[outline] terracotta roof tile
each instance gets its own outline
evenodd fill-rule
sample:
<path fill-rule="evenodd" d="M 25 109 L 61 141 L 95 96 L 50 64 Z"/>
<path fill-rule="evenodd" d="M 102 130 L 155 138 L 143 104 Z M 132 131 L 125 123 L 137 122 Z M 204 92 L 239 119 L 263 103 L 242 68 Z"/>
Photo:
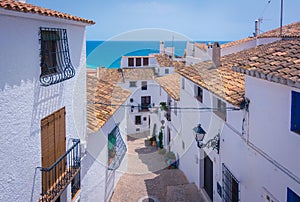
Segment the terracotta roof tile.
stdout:
<path fill-rule="evenodd" d="M 282 37 L 285 38 L 292 38 L 296 37 L 296 38 L 300 37 L 300 22 L 294 22 L 296 23 L 289 24 L 282 27 Z M 263 33 L 258 36 L 258 38 L 275 38 L 280 37 L 280 28 L 277 28 Z"/>
<path fill-rule="evenodd" d="M 295 87 L 300 88 L 300 62 L 299 58 L 300 44 L 300 39 L 286 39 L 284 40 L 278 41 L 268 44 L 263 45 L 247 50 L 237 53 L 232 54 L 228 57 L 236 58 L 237 63 L 232 66 L 234 66 L 234 70 L 243 73 L 260 78 L 267 79 L 267 80 Z M 242 58 L 242 55 L 252 56 L 247 58 Z"/>
<path fill-rule="evenodd" d="M 119 105 L 124 103 L 129 96 L 130 95 L 130 91 L 124 89 L 116 85 L 116 83 L 105 80 L 99 80 L 97 77 L 88 75 L 87 78 L 87 98 L 88 102 L 87 109 L 87 120 L 88 128 L 93 131 L 97 131 L 107 122 L 120 106 L 114 106 L 110 104 Z M 95 102 L 103 103 L 105 104 L 94 104 Z"/>
<path fill-rule="evenodd" d="M 125 80 L 133 81 L 140 80 L 153 80 L 154 78 L 154 72 L 153 68 L 123 68 L 124 76 Z"/>
<path fill-rule="evenodd" d="M 297 22 L 283 26 L 283 30 L 282 33 L 283 33 L 282 37 L 285 38 L 299 38 L 300 36 L 300 22 Z M 258 38 L 278 38 L 280 34 L 280 28 L 276 28 L 276 29 L 271 30 L 263 33 L 258 36 Z M 221 45 L 221 48 L 225 48 L 241 44 L 251 41 L 256 39 L 256 37 L 249 37 L 242 39 L 224 44 Z"/>
<path fill-rule="evenodd" d="M 64 13 L 49 9 L 44 8 L 30 4 L 26 3 L 19 2 L 11 0 L 0 0 L 0 8 L 2 8 L 8 10 L 21 12 L 28 13 L 35 13 L 41 15 L 54 17 L 66 19 L 76 21 L 85 23 L 90 24 L 95 24 L 95 22 L 91 20 L 89 20 L 75 16 L 68 14 Z"/>
<path fill-rule="evenodd" d="M 244 75 L 240 73 L 234 72 L 231 68 L 236 61 L 236 59 L 226 56 L 221 59 L 222 64 L 223 65 L 216 69 L 211 61 L 206 61 L 198 63 L 193 65 L 187 66 L 179 70 L 178 73 L 192 81 L 197 84 L 208 90 L 232 104 L 238 107 L 240 103 L 243 99 L 243 96 L 245 92 L 244 86 Z"/>
<path fill-rule="evenodd" d="M 155 79 L 159 84 L 173 99 L 178 101 L 180 98 L 180 75 L 176 73 L 161 77 L 158 77 Z"/>
<path fill-rule="evenodd" d="M 172 60 L 168 55 L 164 54 L 156 54 L 155 57 L 160 67 L 173 67 L 173 62 Z"/>
<path fill-rule="evenodd" d="M 241 44 L 251 41 L 257 39 L 254 37 L 248 37 L 246 38 L 245 38 L 238 40 L 227 43 L 221 45 L 221 48 L 225 48 Z"/>

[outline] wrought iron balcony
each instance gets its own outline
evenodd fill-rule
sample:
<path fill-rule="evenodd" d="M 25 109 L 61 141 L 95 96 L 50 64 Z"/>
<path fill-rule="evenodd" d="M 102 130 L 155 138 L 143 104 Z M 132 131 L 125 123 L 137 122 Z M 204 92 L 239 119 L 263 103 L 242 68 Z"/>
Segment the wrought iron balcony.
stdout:
<path fill-rule="evenodd" d="M 46 168 L 40 168 L 42 179 L 42 191 L 40 201 L 44 201 L 51 202 L 56 200 L 73 179 L 80 170 L 80 139 L 75 139 L 72 146 L 54 163 L 50 167 Z"/>

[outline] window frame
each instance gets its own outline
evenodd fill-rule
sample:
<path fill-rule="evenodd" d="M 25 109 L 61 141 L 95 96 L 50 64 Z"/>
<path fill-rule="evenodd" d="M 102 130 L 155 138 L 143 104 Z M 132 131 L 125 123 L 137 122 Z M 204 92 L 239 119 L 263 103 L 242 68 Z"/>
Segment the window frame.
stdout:
<path fill-rule="evenodd" d="M 141 115 L 137 115 L 135 116 L 135 125 L 142 125 L 142 116 Z M 140 118 L 138 119 L 138 118 Z M 139 121 L 138 120 L 139 120 Z"/>
<path fill-rule="evenodd" d="M 143 60 L 143 66 L 149 66 L 149 58 L 148 57 L 144 57 Z"/>
<path fill-rule="evenodd" d="M 147 90 L 147 81 L 141 81 L 141 90 Z"/>
<path fill-rule="evenodd" d="M 170 74 L 170 71 L 167 67 L 165 70 L 165 74 Z"/>
<path fill-rule="evenodd" d="M 225 165 L 226 164 L 222 163 L 222 195 L 223 201 L 229 201 L 236 202 L 240 201 L 240 186 L 239 182 L 231 172 Z"/>
<path fill-rule="evenodd" d="M 182 78 L 181 87 L 184 91 L 185 88 L 185 80 L 186 79 Z"/>
<path fill-rule="evenodd" d="M 300 92 L 295 91 L 291 91 L 291 112 L 290 129 L 291 131 L 300 135 Z"/>
<path fill-rule="evenodd" d="M 226 102 L 217 97 L 213 97 L 213 107 L 217 109 L 213 110 L 214 114 L 216 115 L 224 121 L 228 120 L 227 119 L 227 109 L 226 111 L 227 104 Z"/>
<path fill-rule="evenodd" d="M 135 58 L 136 66 L 138 67 L 142 66 L 142 60 L 139 56 L 138 58 Z"/>
<path fill-rule="evenodd" d="M 196 85 L 194 87 L 194 96 L 199 102 L 203 103 L 203 90 L 200 86 Z"/>
<path fill-rule="evenodd" d="M 129 86 L 130 88 L 137 87 L 137 81 L 129 81 Z"/>
<path fill-rule="evenodd" d="M 129 57 L 128 60 L 128 67 L 134 67 L 134 58 Z"/>

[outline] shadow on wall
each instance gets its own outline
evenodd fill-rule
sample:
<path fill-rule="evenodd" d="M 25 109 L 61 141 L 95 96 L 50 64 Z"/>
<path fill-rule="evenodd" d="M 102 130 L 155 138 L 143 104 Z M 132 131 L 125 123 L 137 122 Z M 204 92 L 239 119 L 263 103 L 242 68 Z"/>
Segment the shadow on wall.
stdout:
<path fill-rule="evenodd" d="M 40 125 L 41 119 L 42 119 L 48 115 L 52 114 L 55 111 L 63 107 L 62 105 L 63 101 L 64 82 L 63 82 L 53 85 L 46 87 L 40 86 L 40 82 L 36 81 L 34 85 L 33 111 L 32 112 L 31 124 L 30 135 L 33 136 L 40 134 Z"/>

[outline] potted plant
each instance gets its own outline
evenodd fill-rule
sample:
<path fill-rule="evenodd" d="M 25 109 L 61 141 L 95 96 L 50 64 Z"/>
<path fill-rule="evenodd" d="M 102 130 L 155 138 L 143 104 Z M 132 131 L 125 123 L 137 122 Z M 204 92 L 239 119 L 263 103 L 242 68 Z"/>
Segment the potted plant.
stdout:
<path fill-rule="evenodd" d="M 159 142 L 159 146 L 162 150 L 163 146 L 163 142 L 162 144 L 163 137 L 163 133 L 161 129 L 158 136 Z"/>
<path fill-rule="evenodd" d="M 160 105 L 161 110 L 163 111 L 167 111 L 167 107 L 166 102 L 161 102 Z"/>

